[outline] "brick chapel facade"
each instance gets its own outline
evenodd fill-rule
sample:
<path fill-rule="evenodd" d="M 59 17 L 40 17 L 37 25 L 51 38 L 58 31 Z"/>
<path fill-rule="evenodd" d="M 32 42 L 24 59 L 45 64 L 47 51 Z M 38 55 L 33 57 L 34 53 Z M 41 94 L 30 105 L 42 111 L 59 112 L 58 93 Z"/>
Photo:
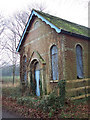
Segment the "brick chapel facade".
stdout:
<path fill-rule="evenodd" d="M 88 28 L 70 22 L 42 12 L 36 10 L 32 10 L 31 14 L 25 28 L 21 38 L 18 45 L 17 50 L 19 52 L 20 56 L 20 77 L 21 83 L 23 83 L 30 88 L 30 92 L 39 96 L 42 94 L 49 94 L 54 88 L 60 79 L 61 80 L 71 80 L 71 81 L 90 77 L 90 75 L 88 71 L 89 68 L 88 63 L 88 47 L 90 43 L 88 33 Z"/>

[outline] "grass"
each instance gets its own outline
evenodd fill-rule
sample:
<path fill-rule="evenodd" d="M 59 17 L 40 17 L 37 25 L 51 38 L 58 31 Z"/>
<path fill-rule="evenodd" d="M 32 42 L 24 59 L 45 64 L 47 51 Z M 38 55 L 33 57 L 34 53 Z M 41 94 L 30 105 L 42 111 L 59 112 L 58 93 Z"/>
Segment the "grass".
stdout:
<path fill-rule="evenodd" d="M 20 97 L 21 95 L 20 82 L 19 76 L 15 76 L 15 82 L 13 86 L 13 77 L 11 76 L 4 76 L 6 77 L 2 77 L 2 95 L 8 97 L 14 97 L 12 98 L 16 97 Z"/>
<path fill-rule="evenodd" d="M 21 97 L 21 91 L 17 84 L 14 85 L 14 87 L 11 83 L 7 88 L 7 85 L 3 85 L 2 90 L 2 96 L 14 98 L 17 99 L 15 98 Z"/>
<path fill-rule="evenodd" d="M 85 104 L 86 104 L 86 101 L 88 103 L 90 99 L 90 96 L 82 99 L 80 99 L 74 100 L 73 103 L 74 105 L 78 105 L 82 103 Z"/>
<path fill-rule="evenodd" d="M 2 82 L 4 83 L 8 83 L 8 84 L 13 82 L 13 76 L 2 76 Z M 20 82 L 20 77 L 19 76 L 15 76 L 15 83 Z"/>
<path fill-rule="evenodd" d="M 64 107 L 61 113 L 60 117 L 61 117 L 64 118 L 62 117 L 67 118 L 84 118 L 82 119 L 87 118 L 89 118 L 88 105 L 90 98 L 90 97 L 86 98 L 85 98 L 71 101 L 70 109 L 68 106 L 66 106 Z"/>

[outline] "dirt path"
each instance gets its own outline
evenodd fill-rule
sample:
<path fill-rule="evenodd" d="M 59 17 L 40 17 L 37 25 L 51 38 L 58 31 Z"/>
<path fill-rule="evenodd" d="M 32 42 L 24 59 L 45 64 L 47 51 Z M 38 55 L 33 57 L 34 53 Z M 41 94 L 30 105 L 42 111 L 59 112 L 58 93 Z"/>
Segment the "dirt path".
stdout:
<path fill-rule="evenodd" d="M 23 118 L 23 117 L 16 113 L 11 111 L 6 110 L 8 109 L 3 108 L 2 111 L 2 118 Z"/>

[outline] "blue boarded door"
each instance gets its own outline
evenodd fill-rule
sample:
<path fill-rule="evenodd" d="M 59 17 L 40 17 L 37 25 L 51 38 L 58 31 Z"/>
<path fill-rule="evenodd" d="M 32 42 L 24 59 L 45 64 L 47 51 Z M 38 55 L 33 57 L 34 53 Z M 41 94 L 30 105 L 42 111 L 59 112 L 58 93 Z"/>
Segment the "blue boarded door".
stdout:
<path fill-rule="evenodd" d="M 77 78 L 83 78 L 83 67 L 82 54 L 82 47 L 79 45 L 77 45 L 76 48 L 76 56 L 77 68 Z"/>
<path fill-rule="evenodd" d="M 39 96 L 40 96 L 40 90 L 39 86 L 40 76 L 40 71 L 38 70 L 36 70 L 35 73 L 36 85 L 36 95 Z"/>

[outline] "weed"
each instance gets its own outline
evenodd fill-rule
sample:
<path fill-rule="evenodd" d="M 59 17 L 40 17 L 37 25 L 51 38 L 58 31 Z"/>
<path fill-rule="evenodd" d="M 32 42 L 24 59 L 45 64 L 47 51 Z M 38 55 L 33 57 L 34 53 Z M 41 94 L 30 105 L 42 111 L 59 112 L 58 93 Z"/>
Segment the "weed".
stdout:
<path fill-rule="evenodd" d="M 50 109 L 52 110 L 48 113 L 49 118 L 53 117 L 54 115 L 55 110 L 54 109 Z"/>
<path fill-rule="evenodd" d="M 13 83 L 13 76 L 3 76 L 2 78 L 2 82 L 5 84 Z M 20 83 L 20 77 L 19 76 L 15 76 L 15 83 Z"/>
<path fill-rule="evenodd" d="M 34 104 L 33 100 L 29 97 L 20 97 L 22 98 L 17 98 L 17 102 L 18 104 L 27 106 L 31 108 L 34 108 Z"/>
<path fill-rule="evenodd" d="M 51 115 L 52 114 L 52 110 L 56 110 L 61 108 L 62 107 L 61 100 L 59 99 L 61 99 L 59 95 L 59 97 L 52 93 L 46 98 L 42 98 L 37 106 L 37 108 L 41 109 L 46 112 L 46 111 L 50 113 L 48 114 Z"/>
<path fill-rule="evenodd" d="M 15 87 L 11 86 L 13 87 L 3 87 L 2 90 L 2 95 L 7 97 L 18 98 L 16 97 L 21 97 L 21 90 L 19 86 Z"/>
<path fill-rule="evenodd" d="M 65 89 L 66 81 L 64 80 L 60 80 L 58 83 L 59 90 L 60 96 L 60 101 L 62 105 L 64 105 L 65 99 L 66 90 Z"/>
<path fill-rule="evenodd" d="M 64 98 L 62 93 L 60 96 L 57 96 L 54 92 L 49 95 L 46 97 L 39 98 L 34 96 L 31 96 L 28 91 L 28 93 L 24 94 L 24 96 L 22 96 L 22 92 L 19 85 L 17 86 L 16 86 L 10 85 L 12 86 L 4 87 L 3 87 L 2 91 L 4 96 L 9 97 L 10 97 L 16 100 L 18 104 L 26 106 L 28 108 L 33 108 L 38 111 L 41 110 L 46 113 L 47 113 L 49 118 L 51 118 L 55 116 L 56 115 L 55 112 L 57 111 L 58 118 L 60 115 L 60 119 L 61 117 L 64 118 L 74 118 L 78 117 L 79 118 L 88 116 L 87 109 L 85 106 L 83 108 L 83 105 L 85 105 L 88 103 L 86 102 L 90 100 L 90 97 L 78 100 L 71 101 L 67 98 L 65 96 L 65 91 L 64 87 L 62 87 L 62 91 L 64 88 Z M 81 112 L 80 110 L 82 110 L 82 114 Z M 61 83 L 60 86 L 62 86 Z M 64 103 L 63 101 L 64 99 Z M 85 114 L 86 112 L 86 116 Z M 29 92 L 29 89 L 28 90 Z"/>

